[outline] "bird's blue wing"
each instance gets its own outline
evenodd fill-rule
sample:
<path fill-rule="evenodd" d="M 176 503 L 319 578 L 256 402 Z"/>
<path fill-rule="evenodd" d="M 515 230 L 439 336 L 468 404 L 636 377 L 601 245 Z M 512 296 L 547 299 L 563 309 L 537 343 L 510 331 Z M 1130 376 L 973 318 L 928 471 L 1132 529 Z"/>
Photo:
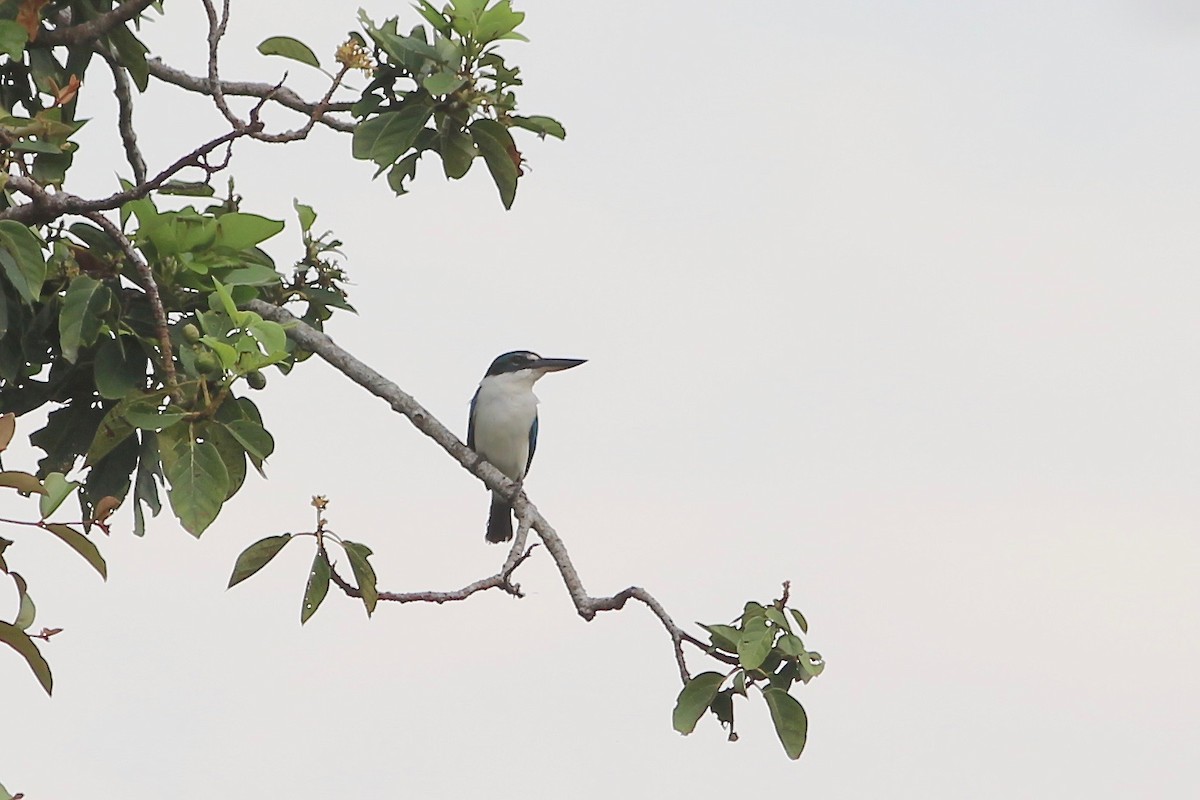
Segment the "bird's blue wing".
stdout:
<path fill-rule="evenodd" d="M 529 449 L 527 462 L 525 471 L 527 474 L 532 461 L 536 449 L 538 430 L 538 419 L 536 413 L 530 429 L 529 438 Z"/>
<path fill-rule="evenodd" d="M 475 449 L 475 414 L 476 406 L 479 394 L 479 388 L 471 399 L 469 414 L 469 418 L 467 438 L 467 446 L 473 450 Z"/>

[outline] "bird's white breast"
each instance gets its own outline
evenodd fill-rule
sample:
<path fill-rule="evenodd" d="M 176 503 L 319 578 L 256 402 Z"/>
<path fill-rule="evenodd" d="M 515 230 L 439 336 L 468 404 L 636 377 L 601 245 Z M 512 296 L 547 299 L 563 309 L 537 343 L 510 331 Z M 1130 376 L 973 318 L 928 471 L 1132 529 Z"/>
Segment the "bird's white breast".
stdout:
<path fill-rule="evenodd" d="M 475 406 L 474 419 L 474 442 L 476 451 L 511 479 L 518 480 L 524 476 L 529 456 L 529 432 L 537 413 L 537 399 L 532 390 L 533 380 L 519 373 L 488 376 L 481 384 Z"/>

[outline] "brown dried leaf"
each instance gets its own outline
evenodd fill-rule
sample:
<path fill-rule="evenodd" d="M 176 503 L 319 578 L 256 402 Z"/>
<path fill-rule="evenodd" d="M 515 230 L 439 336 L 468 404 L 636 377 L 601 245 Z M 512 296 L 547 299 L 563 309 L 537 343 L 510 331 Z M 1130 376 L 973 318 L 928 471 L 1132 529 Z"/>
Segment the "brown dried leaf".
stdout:
<path fill-rule="evenodd" d="M 40 28 L 41 10 L 50 0 L 24 0 L 16 16 L 16 22 L 25 28 L 31 42 L 36 40 Z"/>
<path fill-rule="evenodd" d="M 0 453 L 4 450 L 10 442 L 15 433 L 15 415 L 11 412 L 0 416 Z"/>

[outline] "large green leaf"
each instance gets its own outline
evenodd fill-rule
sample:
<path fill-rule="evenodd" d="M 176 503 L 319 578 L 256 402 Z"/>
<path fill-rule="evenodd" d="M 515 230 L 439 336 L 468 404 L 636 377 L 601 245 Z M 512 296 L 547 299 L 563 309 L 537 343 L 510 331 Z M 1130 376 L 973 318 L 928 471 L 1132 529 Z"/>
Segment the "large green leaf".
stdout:
<path fill-rule="evenodd" d="M 28 227 L 12 220 L 0 220 L 0 266 L 9 280 L 25 303 L 31 305 L 39 297 L 46 274 L 46 264 L 40 241 Z"/>
<path fill-rule="evenodd" d="M 293 536 L 288 533 L 280 535 L 267 537 L 256 542 L 245 549 L 237 558 L 228 586 L 231 588 L 259 571 L 277 555 Z"/>
<path fill-rule="evenodd" d="M 551 117 L 538 115 L 526 117 L 513 115 L 508 118 L 514 126 L 532 131 L 543 137 L 549 135 L 559 139 L 565 139 L 567 133 L 561 123 Z"/>
<path fill-rule="evenodd" d="M 409 98 L 399 111 L 387 111 L 371 117 L 360 123 L 353 134 L 352 151 L 354 158 L 372 161 L 381 166 L 391 165 L 411 148 L 421 130 L 433 113 L 433 106 L 419 98 L 415 99 Z"/>
<path fill-rule="evenodd" d="M 88 538 L 78 531 L 65 524 L 45 524 L 44 528 L 59 538 L 78 553 L 106 580 L 107 576 L 106 562 L 93 542 Z"/>
<path fill-rule="evenodd" d="M 736 653 L 738 641 L 741 637 L 741 630 L 728 625 L 701 625 L 710 635 L 710 639 L 714 647 L 730 653 Z"/>
<path fill-rule="evenodd" d="M 229 432 L 244 448 L 258 466 L 273 453 L 274 443 L 273 437 L 259 424 L 251 420 L 243 419 L 229 422 L 224 426 Z"/>
<path fill-rule="evenodd" d="M 715 672 L 705 672 L 692 678 L 684 687 L 678 697 L 673 713 L 673 726 L 676 731 L 686 735 L 693 731 L 698 721 L 716 697 L 725 676 Z"/>
<path fill-rule="evenodd" d="M 294 38 L 283 36 L 275 36 L 265 40 L 258 45 L 258 51 L 264 55 L 276 55 L 291 59 L 311 66 L 319 68 L 320 64 L 316 55 L 306 44 Z"/>
<path fill-rule="evenodd" d="M 170 485 L 168 496 L 173 512 L 187 531 L 198 537 L 216 518 L 226 497 L 229 476 L 217 449 L 211 442 L 197 442 L 187 425 L 168 429 L 159 434 L 160 448 L 165 475 Z"/>
<path fill-rule="evenodd" d="M 773 629 L 768 628 L 765 617 L 753 617 L 745 623 L 737 647 L 737 651 L 740 663 L 745 669 L 752 670 L 761 666 L 771 651 L 775 633 Z"/>
<path fill-rule="evenodd" d="M 807 730 L 807 717 L 803 706 L 792 696 L 780 688 L 768 688 L 762 693 L 768 705 L 777 734 L 789 758 L 797 760 L 805 747 Z"/>
<path fill-rule="evenodd" d="M 343 540 L 342 544 L 350 562 L 353 573 L 369 617 L 373 612 L 378 601 L 377 579 L 373 568 L 367 559 L 372 555 L 371 549 L 363 544 Z"/>
<path fill-rule="evenodd" d="M 111 293 L 104 284 L 86 275 L 81 274 L 72 279 L 65 296 L 59 320 L 60 341 L 64 358 L 71 363 L 76 362 L 80 348 L 89 346 L 97 340 L 102 323 L 101 315 L 108 310 L 111 300 Z"/>
<path fill-rule="evenodd" d="M 64 475 L 58 472 L 53 472 L 46 476 L 43 482 L 45 492 L 39 499 L 39 508 L 42 520 L 49 517 L 61 504 L 81 484 L 71 481 L 67 481 Z"/>
<path fill-rule="evenodd" d="M 12 61 L 17 62 L 21 61 L 28 38 L 28 33 L 24 26 L 12 20 L 0 20 L 0 53 L 7 54 Z"/>
<path fill-rule="evenodd" d="M 510 0 L 501 0 L 481 14 L 475 28 L 475 38 L 481 43 L 487 43 L 501 38 L 509 34 L 524 20 L 525 16 L 524 12 L 516 12 L 512 10 Z"/>
<path fill-rule="evenodd" d="M 111 408 L 101 422 L 85 457 L 85 466 L 92 466 L 104 457 L 134 432 L 135 428 L 123 415 L 124 404 L 118 403 Z"/>
<path fill-rule="evenodd" d="M 123 342 L 119 339 L 105 338 L 97 349 L 93 368 L 97 389 L 103 398 L 120 400 L 134 390 L 143 386 L 145 382 L 147 359 L 146 352 L 130 337 Z"/>
<path fill-rule="evenodd" d="M 270 219 L 256 214 L 235 212 L 222 215 L 218 220 L 218 226 L 215 244 L 235 250 L 240 250 L 252 247 L 274 236 L 284 229 L 285 225 L 283 221 Z"/>
<path fill-rule="evenodd" d="M 324 552 L 318 551 L 314 559 L 306 585 L 301 613 L 301 623 L 304 624 L 316 611 L 327 594 L 331 575 L 330 567 Z"/>
<path fill-rule="evenodd" d="M 493 120 L 481 119 L 473 123 L 470 127 L 475 143 L 482 154 L 500 194 L 504 207 L 509 210 L 514 202 L 519 171 L 516 160 L 519 156 L 509 131 L 501 124 Z"/>
<path fill-rule="evenodd" d="M 442 159 L 444 172 L 447 178 L 460 179 L 469 171 L 478 152 L 470 132 L 457 128 L 452 128 L 437 137 L 437 147 Z"/>
<path fill-rule="evenodd" d="M 223 425 L 214 423 L 205 425 L 204 438 L 211 442 L 216 448 L 227 471 L 228 479 L 225 496 L 225 500 L 232 498 L 243 485 L 247 474 L 247 454 L 244 447 L 237 441 Z"/>
<path fill-rule="evenodd" d="M 0 642 L 7 644 L 24 657 L 47 694 L 52 692 L 53 681 L 49 666 L 38 650 L 30 637 L 21 629 L 6 622 L 0 622 Z"/>

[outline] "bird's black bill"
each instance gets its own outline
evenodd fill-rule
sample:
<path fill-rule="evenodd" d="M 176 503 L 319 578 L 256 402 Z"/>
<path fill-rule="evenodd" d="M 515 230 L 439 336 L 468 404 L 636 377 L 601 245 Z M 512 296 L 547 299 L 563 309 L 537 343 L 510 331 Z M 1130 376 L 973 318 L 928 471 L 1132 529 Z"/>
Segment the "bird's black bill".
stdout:
<path fill-rule="evenodd" d="M 587 359 L 551 358 L 541 358 L 536 361 L 528 365 L 528 367 L 549 372 L 566 370 L 580 365 L 586 363 Z"/>

